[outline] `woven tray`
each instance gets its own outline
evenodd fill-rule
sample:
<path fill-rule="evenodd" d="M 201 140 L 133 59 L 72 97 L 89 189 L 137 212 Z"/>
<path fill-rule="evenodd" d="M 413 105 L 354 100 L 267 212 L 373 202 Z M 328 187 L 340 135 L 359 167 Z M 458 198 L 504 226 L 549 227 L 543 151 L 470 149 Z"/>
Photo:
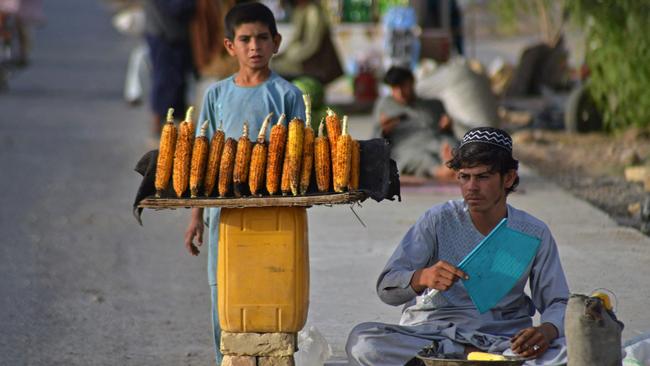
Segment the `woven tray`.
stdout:
<path fill-rule="evenodd" d="M 363 201 L 368 197 L 364 192 L 358 191 L 353 192 L 322 194 L 318 194 L 292 197 L 288 196 L 275 196 L 255 197 L 233 198 L 158 198 L 151 196 L 144 199 L 138 204 L 138 207 L 160 210 L 161 209 L 168 209 L 201 207 L 205 208 L 210 207 L 244 208 L 247 207 L 293 207 L 298 206 L 307 207 L 317 205 L 323 205 L 346 204 Z"/>

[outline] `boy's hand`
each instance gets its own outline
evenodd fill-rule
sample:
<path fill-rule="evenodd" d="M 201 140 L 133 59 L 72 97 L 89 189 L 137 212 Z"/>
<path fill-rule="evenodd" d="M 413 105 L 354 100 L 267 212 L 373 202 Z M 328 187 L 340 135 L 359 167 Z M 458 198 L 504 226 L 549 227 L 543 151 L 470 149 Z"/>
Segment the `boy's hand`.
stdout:
<path fill-rule="evenodd" d="M 189 224 L 185 233 L 185 246 L 188 251 L 191 255 L 197 256 L 200 252 L 197 246 L 201 246 L 203 243 L 203 236 L 204 226 L 202 218 L 202 209 L 192 209 L 192 216 Z M 197 242 L 196 246 L 193 241 L 196 237 Z"/>
<path fill-rule="evenodd" d="M 441 132 L 452 131 L 452 122 L 450 118 L 447 114 L 443 114 L 440 118 L 438 124 L 439 129 Z"/>

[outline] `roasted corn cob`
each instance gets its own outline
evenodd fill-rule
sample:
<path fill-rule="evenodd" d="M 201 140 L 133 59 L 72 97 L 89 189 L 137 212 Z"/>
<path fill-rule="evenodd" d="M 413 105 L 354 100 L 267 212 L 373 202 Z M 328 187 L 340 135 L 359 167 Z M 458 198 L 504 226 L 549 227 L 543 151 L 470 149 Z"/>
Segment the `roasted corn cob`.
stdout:
<path fill-rule="evenodd" d="M 245 190 L 247 187 L 249 170 L 252 148 L 252 143 L 249 137 L 249 129 L 248 122 L 244 122 L 242 133 L 237 145 L 237 151 L 235 157 L 235 164 L 233 174 L 234 192 L 236 197 L 240 197 L 245 194 Z"/>
<path fill-rule="evenodd" d="M 300 194 L 304 195 L 307 193 L 310 183 L 313 166 L 314 152 L 314 132 L 311 126 L 311 97 L 307 94 L 303 94 L 303 98 L 306 112 L 306 118 L 304 132 L 301 170 L 300 179 Z"/>
<path fill-rule="evenodd" d="M 352 139 L 348 132 L 348 117 L 344 115 L 343 120 L 342 133 L 337 140 L 336 160 L 333 164 L 334 166 L 333 173 L 334 171 L 334 188 L 335 192 L 344 192 L 348 186 L 350 174 L 352 147 Z"/>
<path fill-rule="evenodd" d="M 167 188 L 171 177 L 174 158 L 174 153 L 177 136 L 177 130 L 174 124 L 173 116 L 174 108 L 169 108 L 167 116 L 167 121 L 164 126 L 161 133 L 155 179 L 156 197 L 161 197 L 162 192 Z"/>
<path fill-rule="evenodd" d="M 328 138 L 323 135 L 325 125 L 324 120 L 320 121 L 318 137 L 314 140 L 314 159 L 315 171 L 317 186 L 319 192 L 328 192 L 330 188 L 331 178 L 331 164 L 330 147 Z"/>
<path fill-rule="evenodd" d="M 190 179 L 190 192 L 191 198 L 196 198 L 198 195 L 199 189 L 202 188 L 205 174 L 208 151 L 208 140 L 206 136 L 208 121 L 206 120 L 201 127 L 200 135 L 195 138 L 192 153 Z"/>
<path fill-rule="evenodd" d="M 232 138 L 228 138 L 225 142 L 221 159 L 218 177 L 218 192 L 220 197 L 225 197 L 230 194 L 232 185 L 234 165 L 235 165 L 235 156 L 237 149 L 237 141 Z"/>
<path fill-rule="evenodd" d="M 274 112 L 270 112 L 264 120 L 258 135 L 257 141 L 253 147 L 251 155 L 251 159 L 248 179 L 250 192 L 253 196 L 260 195 L 259 192 L 264 186 L 264 179 L 266 171 L 267 149 L 267 144 L 265 139 L 267 127 Z"/>
<path fill-rule="evenodd" d="M 213 136 L 210 142 L 209 155 L 208 161 L 206 169 L 204 189 L 206 198 L 212 194 L 218 175 L 222 153 L 225 141 L 225 134 L 222 128 L 223 123 L 222 121 L 220 126 Z"/>
<path fill-rule="evenodd" d="M 289 163 L 288 152 L 288 148 L 289 147 L 285 146 L 285 151 L 283 163 L 282 167 L 282 171 L 280 187 L 283 197 L 291 193 L 290 176 Z M 288 143 L 288 138 L 287 141 Z"/>
<path fill-rule="evenodd" d="M 354 191 L 359 189 L 360 171 L 360 145 L 359 141 L 353 139 L 351 147 L 351 159 L 350 176 L 348 186 L 348 191 Z"/>
<path fill-rule="evenodd" d="M 192 118 L 193 107 L 189 107 L 186 113 L 185 120 L 179 124 L 179 131 L 175 149 L 173 169 L 173 189 L 179 199 L 188 188 L 190 172 L 190 165 L 192 153 L 192 147 L 194 139 L 194 132 Z"/>
<path fill-rule="evenodd" d="M 280 188 L 280 181 L 284 160 L 284 154 L 286 141 L 287 131 L 286 127 L 282 124 L 286 116 L 282 114 L 275 125 L 271 128 L 271 132 L 267 158 L 266 177 L 266 187 L 268 192 L 272 195 L 277 194 Z"/>
<path fill-rule="evenodd" d="M 336 157 L 337 139 L 341 134 L 341 124 L 338 115 L 332 110 L 329 107 L 326 112 L 327 115 L 325 119 L 326 125 L 327 134 L 330 146 L 330 151 L 333 168 L 334 167 L 333 163 Z"/>
<path fill-rule="evenodd" d="M 301 173 L 301 167 L 303 155 L 304 134 L 305 122 L 298 118 L 293 118 L 289 124 L 288 128 L 287 149 L 286 154 L 288 158 L 288 162 L 290 190 L 293 195 L 298 196 L 299 192 Z"/>

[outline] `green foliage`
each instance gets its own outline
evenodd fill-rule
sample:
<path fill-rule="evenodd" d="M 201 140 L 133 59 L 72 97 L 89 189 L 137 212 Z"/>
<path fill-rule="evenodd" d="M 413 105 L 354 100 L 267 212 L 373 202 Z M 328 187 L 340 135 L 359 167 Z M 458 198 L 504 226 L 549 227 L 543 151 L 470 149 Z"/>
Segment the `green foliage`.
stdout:
<path fill-rule="evenodd" d="M 591 71 L 589 91 L 603 115 L 606 127 L 610 130 L 621 130 L 631 126 L 644 127 L 650 126 L 650 20 L 650 2 L 643 0 L 568 0 L 567 4 L 573 17 L 586 26 L 586 62 Z"/>
<path fill-rule="evenodd" d="M 517 33 L 520 27 L 524 26 L 529 27 L 537 27 L 543 39 L 549 42 L 554 41 L 562 22 L 561 12 L 564 6 L 564 0 L 489 0 L 488 5 L 491 12 L 497 15 L 499 21 L 497 24 L 498 30 L 503 34 L 509 35 Z M 530 23 L 531 20 L 536 20 L 538 23 Z"/>

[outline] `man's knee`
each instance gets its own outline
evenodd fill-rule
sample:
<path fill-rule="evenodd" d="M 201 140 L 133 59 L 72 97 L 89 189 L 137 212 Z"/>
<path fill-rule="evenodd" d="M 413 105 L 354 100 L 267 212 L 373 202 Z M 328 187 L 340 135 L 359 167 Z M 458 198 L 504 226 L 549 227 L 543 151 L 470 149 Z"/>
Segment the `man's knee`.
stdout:
<path fill-rule="evenodd" d="M 351 365 L 366 365 L 373 359 L 373 355 L 377 353 L 377 347 L 373 344 L 372 337 L 367 337 L 370 334 L 369 329 L 377 327 L 377 323 L 361 323 L 353 328 L 348 337 L 345 348 Z"/>

